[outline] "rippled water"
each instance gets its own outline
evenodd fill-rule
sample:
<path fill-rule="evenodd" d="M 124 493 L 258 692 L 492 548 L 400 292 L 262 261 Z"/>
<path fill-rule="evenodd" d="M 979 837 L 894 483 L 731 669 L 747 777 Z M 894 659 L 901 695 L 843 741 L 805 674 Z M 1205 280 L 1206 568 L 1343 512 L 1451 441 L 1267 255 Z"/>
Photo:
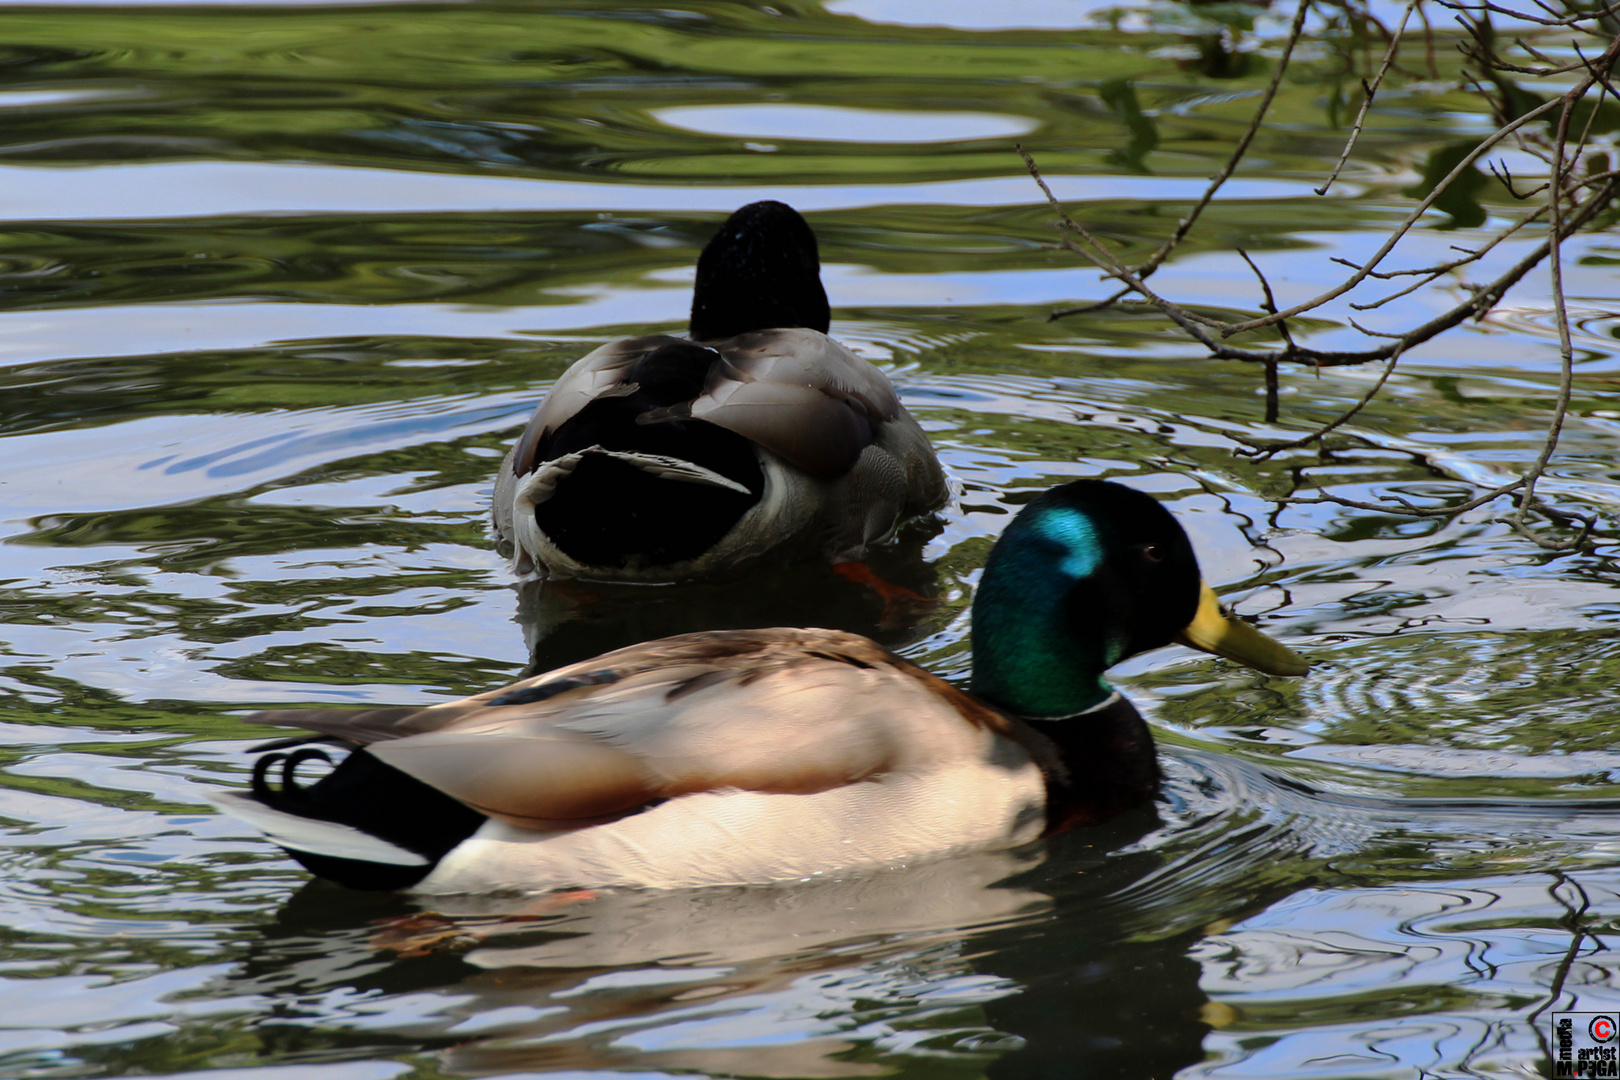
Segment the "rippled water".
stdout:
<path fill-rule="evenodd" d="M 1610 938 L 1620 914 L 1620 748 L 1613 731 L 1620 576 L 1609 554 L 1551 555 L 1478 511 L 1448 525 L 1280 500 L 1313 483 L 1347 496 L 1453 498 L 1534 458 L 1556 382 L 1557 348 L 1544 279 L 1527 281 L 1499 311 L 1414 353 L 1329 457 L 1234 458 L 1240 440 L 1305 430 L 1359 399 L 1374 372 L 1284 371 L 1281 424 L 1265 425 L 1258 371 L 1208 360 L 1159 320 L 1129 309 L 1049 323 L 1052 307 L 1106 291 L 1048 243 L 1049 217 L 1008 144 L 1023 138 L 1085 223 L 1134 256 L 1164 236 L 1244 126 L 1274 51 L 1245 29 L 1237 55 L 1216 46 L 1212 23 L 1169 4 L 1110 15 L 1101 4 L 848 1 L 763 5 L 677 0 L 676 5 L 521 3 L 249 7 L 9 7 L 0 18 L 0 621 L 0 1076 L 154 1075 L 354 1080 L 461 1075 L 1339 1077 L 1540 1074 L 1544 1007 L 1620 1007 Z M 865 631 L 948 676 L 966 672 L 966 605 L 989 542 L 1030 493 L 1075 476 L 1111 476 L 1160 495 L 1190 525 L 1211 581 L 1320 664 L 1307 680 L 1274 680 L 1176 649 L 1132 660 L 1119 680 L 1154 722 L 1171 782 L 1157 808 L 1033 847 L 794 887 L 476 901 L 437 910 L 311 883 L 273 848 L 205 808 L 204 789 L 244 781 L 245 709 L 273 703 L 425 703 L 641 638 L 707 626 L 818 623 Z M 493 469 L 548 381 L 595 341 L 683 323 L 695 252 L 726 211 L 763 196 L 806 209 L 822 239 L 837 336 L 888 369 L 963 488 L 959 506 L 874 562 L 941 603 L 893 626 L 870 595 L 818 568 L 691 590 L 516 587 L 489 545 L 484 518 Z M 1167 294 L 1223 311 L 1257 312 L 1259 296 L 1235 249 L 1249 249 L 1285 299 L 1307 296 L 1404 213 L 1430 154 L 1486 128 L 1437 18 L 1437 73 L 1384 90 L 1358 161 L 1328 199 L 1310 194 L 1338 152 L 1362 59 L 1319 28 L 1244 171 L 1158 280 Z M 1615 241 L 1600 232 L 1570 246 L 1577 368 L 1574 414 L 1545 489 L 1568 505 L 1609 514 L 1620 480 Z M 1413 264 L 1511 211 L 1485 190 L 1412 243 Z M 1367 317 L 1383 328 L 1414 321 L 1435 303 L 1412 298 Z M 1348 343 L 1343 308 L 1301 328 Z"/>

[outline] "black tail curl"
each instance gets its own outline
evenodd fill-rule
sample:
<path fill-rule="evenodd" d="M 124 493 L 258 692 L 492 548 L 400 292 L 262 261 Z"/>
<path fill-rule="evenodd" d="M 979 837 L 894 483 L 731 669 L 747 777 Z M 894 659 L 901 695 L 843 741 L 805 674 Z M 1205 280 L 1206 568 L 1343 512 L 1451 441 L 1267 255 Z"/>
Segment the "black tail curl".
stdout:
<path fill-rule="evenodd" d="M 321 749 L 307 748 L 289 754 L 271 753 L 263 755 L 255 764 L 252 775 L 252 791 L 256 799 L 274 809 L 300 816 L 320 818 L 324 820 L 337 820 L 320 814 L 308 812 L 310 805 L 309 789 L 299 786 L 296 777 L 297 768 L 304 762 L 317 759 L 332 765 L 332 758 Z M 281 766 L 281 790 L 273 789 L 265 777 L 278 762 Z"/>
<path fill-rule="evenodd" d="M 361 748 L 354 749 L 326 775 L 308 786 L 298 781 L 298 767 L 312 760 L 333 761 L 324 750 L 308 747 L 288 753 L 268 753 L 256 760 L 250 785 L 254 798 L 272 809 L 300 817 L 343 824 L 422 856 L 428 862 L 424 867 L 374 863 L 285 849 L 310 872 L 351 888 L 389 891 L 409 887 L 429 874 L 443 856 L 479 829 L 489 819 L 458 801 L 387 764 Z M 279 787 L 272 783 L 271 772 L 279 767 Z"/>

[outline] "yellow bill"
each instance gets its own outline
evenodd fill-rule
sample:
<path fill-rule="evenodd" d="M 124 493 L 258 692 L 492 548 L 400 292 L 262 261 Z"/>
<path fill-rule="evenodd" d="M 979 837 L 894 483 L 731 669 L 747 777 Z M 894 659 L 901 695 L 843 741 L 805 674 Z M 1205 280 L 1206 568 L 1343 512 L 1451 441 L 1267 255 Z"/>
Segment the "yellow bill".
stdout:
<path fill-rule="evenodd" d="M 1206 584 L 1201 584 L 1200 600 L 1194 619 L 1173 639 L 1178 643 L 1227 658 L 1268 674 L 1291 676 L 1304 675 L 1310 668 L 1307 660 L 1250 625 L 1227 615 L 1213 590 Z"/>

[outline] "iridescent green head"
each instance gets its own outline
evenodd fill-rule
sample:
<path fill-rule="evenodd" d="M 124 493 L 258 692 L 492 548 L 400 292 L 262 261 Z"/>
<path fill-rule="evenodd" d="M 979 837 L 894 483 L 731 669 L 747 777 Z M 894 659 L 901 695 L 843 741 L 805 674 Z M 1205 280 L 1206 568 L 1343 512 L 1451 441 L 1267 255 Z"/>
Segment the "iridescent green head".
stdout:
<path fill-rule="evenodd" d="M 1132 655 L 1178 641 L 1278 674 L 1302 674 L 1308 666 L 1297 655 L 1244 624 L 1227 618 L 1202 580 L 1189 539 L 1171 514 L 1152 497 L 1112 482 L 1083 479 L 1045 492 L 1021 510 L 992 550 L 973 604 L 973 693 L 1019 716 L 1050 718 L 1074 715 L 1104 701 L 1113 691 L 1102 675 L 1107 668 Z"/>

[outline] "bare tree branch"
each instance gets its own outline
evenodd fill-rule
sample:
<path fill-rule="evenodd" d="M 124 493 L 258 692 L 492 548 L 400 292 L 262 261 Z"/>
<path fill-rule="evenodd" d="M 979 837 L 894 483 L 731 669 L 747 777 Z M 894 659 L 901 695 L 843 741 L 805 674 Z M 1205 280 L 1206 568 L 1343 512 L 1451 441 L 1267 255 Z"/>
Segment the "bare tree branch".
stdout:
<path fill-rule="evenodd" d="M 1018 152 L 1058 218 L 1060 244 L 1120 284 L 1106 300 L 1054 313 L 1053 317 L 1125 303 L 1151 305 L 1215 358 L 1257 363 L 1265 369 L 1266 422 L 1277 421 L 1280 365 L 1287 362 L 1333 367 L 1384 361 L 1380 376 L 1352 407 L 1322 426 L 1290 440 L 1254 445 L 1238 452 L 1261 459 L 1321 441 L 1355 417 L 1383 390 L 1403 355 L 1468 320 L 1482 318 L 1535 267 L 1548 260 L 1560 347 L 1559 386 L 1540 450 L 1521 475 L 1462 499 L 1423 505 L 1393 493 L 1376 502 L 1348 499 L 1320 489 L 1293 502 L 1321 503 L 1427 518 L 1451 519 L 1509 496 L 1514 508 L 1502 521 L 1543 548 L 1563 551 L 1590 545 L 1599 518 L 1551 506 L 1536 491 L 1562 438 L 1573 390 L 1573 348 L 1563 276 L 1563 242 L 1610 209 L 1620 192 L 1620 170 L 1610 168 L 1607 150 L 1586 151 L 1595 131 L 1607 133 L 1608 120 L 1598 121 L 1601 104 L 1620 95 L 1609 74 L 1620 59 L 1620 0 L 1593 12 L 1531 0 L 1542 15 L 1508 8 L 1497 2 L 1462 3 L 1443 0 L 1467 34 L 1458 47 L 1485 74 L 1462 76 L 1489 105 L 1498 127 L 1461 153 L 1431 154 L 1430 168 L 1445 175 L 1425 177 L 1423 193 L 1403 220 L 1386 231 L 1376 251 L 1357 262 L 1334 257 L 1350 274 L 1311 299 L 1280 308 L 1272 284 L 1248 250 L 1236 249 L 1261 286 L 1260 315 L 1232 322 L 1178 303 L 1148 286 L 1145 280 L 1171 255 L 1244 157 L 1264 121 L 1303 28 L 1307 0 L 1297 10 L 1279 65 L 1242 140 L 1191 211 L 1148 259 L 1133 269 L 1065 211 L 1022 146 Z M 1378 299 L 1345 301 L 1356 312 L 1379 309 L 1484 259 L 1528 227 L 1545 219 L 1547 233 L 1483 285 L 1458 281 L 1466 296 L 1416 326 L 1382 328 L 1344 319 L 1357 332 L 1380 341 L 1362 349 L 1326 350 L 1297 339 L 1294 320 L 1372 281 L 1410 280 Z M 1546 181 L 1521 193 L 1505 161 L 1485 164 L 1513 199 L 1538 201 L 1481 241 L 1451 247 L 1459 255 L 1422 266 L 1385 270 L 1380 267 L 1402 240 L 1421 227 L 1430 209 L 1462 205 L 1441 202 L 1450 193 L 1484 216 L 1472 193 L 1479 161 L 1504 142 L 1548 164 Z M 1497 51 L 1493 12 L 1549 27 L 1608 33 L 1602 53 L 1591 58 L 1574 42 L 1578 64 L 1555 61 L 1527 40 L 1513 40 L 1539 67 L 1508 61 Z M 1388 43 L 1374 73 L 1362 83 L 1365 94 L 1342 153 L 1317 194 L 1325 194 L 1339 178 L 1366 129 L 1371 108 L 1392 72 L 1401 72 L 1397 50 L 1415 11 L 1423 21 L 1433 71 L 1433 32 L 1418 0 L 1409 0 L 1393 34 L 1376 25 Z M 1548 100 L 1512 81 L 1515 75 L 1545 77 L 1579 76 Z M 1235 344 L 1231 338 L 1274 326 L 1281 342 L 1264 346 Z M 1550 538 L 1531 528 L 1531 518 L 1575 531 L 1573 538 Z M 1369 28 L 1376 22 L 1360 7 L 1349 3 L 1343 10 Z"/>
<path fill-rule="evenodd" d="M 1485 152 L 1512 132 L 1550 112 L 1560 103 L 1555 99 L 1531 110 L 1511 123 L 1488 136 L 1462 159 L 1433 189 L 1391 234 L 1359 271 L 1340 284 L 1313 298 L 1276 313 L 1238 323 L 1224 325 L 1219 329 L 1223 337 L 1265 327 L 1281 319 L 1304 313 L 1348 292 L 1366 278 L 1374 267 L 1387 255 L 1443 193 Z"/>
<path fill-rule="evenodd" d="M 1300 0 L 1273 76 L 1262 95 L 1253 117 L 1223 166 L 1212 176 L 1206 189 L 1170 235 L 1136 270 L 1137 275 L 1144 279 L 1152 275 L 1192 229 L 1203 212 L 1245 156 L 1270 107 L 1287 69 L 1295 46 L 1302 35 L 1305 18 L 1312 0 Z M 1071 315 L 1100 310 L 1112 305 L 1132 291 L 1129 286 L 1100 301 L 1053 312 L 1049 318 L 1053 320 Z"/>

